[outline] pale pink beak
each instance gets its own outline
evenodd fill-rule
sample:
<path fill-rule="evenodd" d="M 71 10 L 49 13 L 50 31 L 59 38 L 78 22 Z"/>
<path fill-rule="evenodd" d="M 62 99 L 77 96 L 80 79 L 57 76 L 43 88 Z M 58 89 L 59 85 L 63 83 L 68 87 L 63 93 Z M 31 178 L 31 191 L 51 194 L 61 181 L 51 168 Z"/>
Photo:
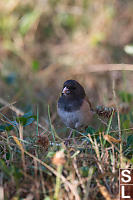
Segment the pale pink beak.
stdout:
<path fill-rule="evenodd" d="M 62 92 L 62 94 L 68 95 L 69 93 L 70 95 L 70 90 L 66 87 L 65 86 Z"/>

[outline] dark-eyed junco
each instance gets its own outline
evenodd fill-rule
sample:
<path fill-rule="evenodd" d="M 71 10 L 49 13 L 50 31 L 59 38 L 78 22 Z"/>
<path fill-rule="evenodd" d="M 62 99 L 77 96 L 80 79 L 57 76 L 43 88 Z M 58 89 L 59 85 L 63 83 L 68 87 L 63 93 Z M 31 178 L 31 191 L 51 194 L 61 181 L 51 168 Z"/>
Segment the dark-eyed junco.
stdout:
<path fill-rule="evenodd" d="M 86 96 L 84 88 L 76 81 L 74 80 L 68 80 L 64 83 L 61 95 L 59 98 L 57 106 L 57 111 L 60 117 L 66 126 L 75 129 L 79 129 L 85 127 L 89 124 L 90 119 L 93 114 L 93 110 L 89 101 Z"/>

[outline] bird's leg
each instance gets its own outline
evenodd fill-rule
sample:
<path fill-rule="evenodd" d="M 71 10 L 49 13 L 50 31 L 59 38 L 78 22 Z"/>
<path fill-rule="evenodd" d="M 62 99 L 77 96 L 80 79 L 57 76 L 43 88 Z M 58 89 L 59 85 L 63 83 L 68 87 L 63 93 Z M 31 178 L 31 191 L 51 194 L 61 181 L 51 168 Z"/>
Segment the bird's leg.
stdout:
<path fill-rule="evenodd" d="M 64 144 L 67 146 L 69 143 L 69 141 L 72 135 L 73 131 L 74 130 L 71 130 L 67 139 L 65 140 Z"/>

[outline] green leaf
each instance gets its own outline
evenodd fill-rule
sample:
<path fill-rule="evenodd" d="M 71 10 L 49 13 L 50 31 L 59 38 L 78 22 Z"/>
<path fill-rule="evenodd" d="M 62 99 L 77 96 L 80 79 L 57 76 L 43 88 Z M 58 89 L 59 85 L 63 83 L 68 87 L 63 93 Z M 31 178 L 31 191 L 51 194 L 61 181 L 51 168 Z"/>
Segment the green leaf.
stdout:
<path fill-rule="evenodd" d="M 87 137 L 89 133 L 92 137 L 93 139 L 95 137 L 99 142 L 99 135 L 97 134 L 98 135 L 94 134 L 96 135 L 92 135 L 97 132 L 93 127 L 89 126 L 88 126 L 86 130 L 87 131 L 83 133 L 80 135 L 85 136 L 82 140 L 86 140 L 89 144 L 90 142 L 90 141 L 89 137 Z"/>
<path fill-rule="evenodd" d="M 127 145 L 128 147 L 132 147 L 133 149 L 133 135 L 129 135 L 127 139 Z"/>
<path fill-rule="evenodd" d="M 131 102 L 133 99 L 133 94 L 129 93 L 125 91 L 120 91 L 119 94 L 119 96 L 123 102 L 126 102 L 131 103 Z"/>
<path fill-rule="evenodd" d="M 53 157 L 55 154 L 55 152 L 51 151 L 49 151 L 46 157 L 49 158 L 53 158 Z"/>
<path fill-rule="evenodd" d="M 11 156 L 9 151 L 8 153 L 7 151 L 6 155 L 6 159 L 9 160 Z"/>
<path fill-rule="evenodd" d="M 0 125 L 0 132 L 9 131 L 13 129 L 14 127 L 10 124 L 3 124 L 5 125 Z"/>
<path fill-rule="evenodd" d="M 84 166 L 80 168 L 81 175 L 84 177 L 88 177 L 89 171 L 89 167 L 88 166 Z"/>
<path fill-rule="evenodd" d="M 32 63 L 32 67 L 33 71 L 36 71 L 34 72 L 38 71 L 40 67 L 39 62 L 38 60 L 33 60 Z"/>
<path fill-rule="evenodd" d="M 0 125 L 0 132 L 2 132 L 6 131 L 6 126 L 4 125 Z"/>
<path fill-rule="evenodd" d="M 130 161 L 133 165 L 133 156 L 130 160 Z"/>
<path fill-rule="evenodd" d="M 0 125 L 0 132 L 9 131 L 13 129 L 14 127 L 18 127 L 19 125 L 20 124 L 25 127 L 26 126 L 31 125 L 29 124 L 33 123 L 34 120 L 36 120 L 36 117 L 31 111 L 24 114 L 24 115 L 20 117 L 16 117 L 16 120 L 15 121 L 11 121 L 10 119 L 10 124 L 7 123 Z"/>
<path fill-rule="evenodd" d="M 128 129 L 130 126 L 130 120 L 126 119 L 128 120 L 122 121 L 122 126 L 124 129 Z"/>
<path fill-rule="evenodd" d="M 25 118 L 27 117 L 20 117 L 15 120 L 22 125 L 23 127 L 24 125 L 24 127 L 29 125 L 33 123 L 33 122 L 36 118 L 36 116 L 33 116 L 29 117 Z"/>
<path fill-rule="evenodd" d="M 40 17 L 41 11 L 39 10 L 34 10 L 26 14 L 21 18 L 20 25 L 20 33 L 24 36 L 31 28 L 35 23 L 38 18 Z"/>
<path fill-rule="evenodd" d="M 22 169 L 18 168 L 12 164 L 12 165 L 8 167 L 6 166 L 6 162 L 2 159 L 0 159 L 0 169 L 9 177 L 13 177 L 15 181 L 17 181 L 18 182 L 23 175 L 21 172 L 21 170 Z"/>
<path fill-rule="evenodd" d="M 33 114 L 33 112 L 31 111 L 27 112 L 21 117 L 26 117 L 24 118 L 31 117 Z"/>
<path fill-rule="evenodd" d="M 86 130 L 88 134 L 89 133 L 92 134 L 96 133 L 96 130 L 92 127 L 88 126 Z"/>
<path fill-rule="evenodd" d="M 32 111 L 28 111 L 30 112 L 25 113 L 23 116 L 19 117 L 16 118 L 16 121 L 19 125 L 19 122 L 22 126 L 26 126 L 31 124 L 31 122 L 32 124 L 35 119 L 36 121 L 36 117 L 37 116 L 33 115 Z"/>
<path fill-rule="evenodd" d="M 23 125 L 26 126 L 27 126 L 33 123 L 33 121 L 37 120 L 36 119 L 36 116 L 32 116 L 28 118 L 27 119 L 27 120 L 25 124 Z"/>
<path fill-rule="evenodd" d="M 20 179 L 23 175 L 20 170 L 21 170 L 21 169 L 13 165 L 11 165 L 10 170 L 11 171 L 10 175 L 14 177 L 12 178 L 14 178 L 16 182 L 19 182 Z"/>
<path fill-rule="evenodd" d="M 48 196 L 46 196 L 44 200 L 50 200 L 50 197 Z"/>
<path fill-rule="evenodd" d="M 6 165 L 5 161 L 2 159 L 0 159 L 0 169 L 8 176 L 10 176 L 10 171 Z"/>
<path fill-rule="evenodd" d="M 60 15 L 59 13 L 58 19 L 62 26 L 62 27 L 68 31 L 73 31 L 76 26 L 76 20 L 74 15 L 67 13 L 61 13 Z"/>

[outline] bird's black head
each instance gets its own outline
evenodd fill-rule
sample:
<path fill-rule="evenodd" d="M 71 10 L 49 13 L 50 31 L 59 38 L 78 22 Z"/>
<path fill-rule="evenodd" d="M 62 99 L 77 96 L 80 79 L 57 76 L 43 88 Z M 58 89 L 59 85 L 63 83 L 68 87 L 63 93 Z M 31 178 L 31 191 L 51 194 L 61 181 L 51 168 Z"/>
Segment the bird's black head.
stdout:
<path fill-rule="evenodd" d="M 63 86 L 62 93 L 63 96 L 66 96 L 66 98 L 75 98 L 80 99 L 78 98 L 83 99 L 85 97 L 85 93 L 84 89 L 77 81 L 73 80 L 69 80 L 65 81 Z"/>
<path fill-rule="evenodd" d="M 62 91 L 62 95 L 60 97 L 58 101 L 58 108 L 65 111 L 70 112 L 72 112 L 76 110 L 79 110 L 81 106 L 86 95 L 85 94 L 84 88 L 76 81 L 74 80 L 66 80 L 68 81 L 64 82 Z"/>

